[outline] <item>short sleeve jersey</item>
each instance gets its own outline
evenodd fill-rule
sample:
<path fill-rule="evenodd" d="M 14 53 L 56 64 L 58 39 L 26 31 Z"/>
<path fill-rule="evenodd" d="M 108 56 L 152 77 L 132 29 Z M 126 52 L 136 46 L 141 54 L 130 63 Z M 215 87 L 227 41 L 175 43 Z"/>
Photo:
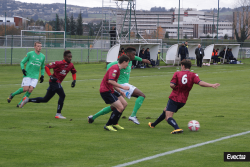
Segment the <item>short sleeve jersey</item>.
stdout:
<path fill-rule="evenodd" d="M 110 80 L 113 80 L 117 82 L 118 79 L 120 75 L 120 70 L 118 65 L 116 64 L 112 66 L 108 69 L 108 70 L 104 76 L 104 77 L 100 85 L 100 93 L 107 92 L 111 91 L 109 92 L 114 93 L 113 85 L 107 82 Z"/>
<path fill-rule="evenodd" d="M 175 72 L 171 81 L 171 83 L 175 84 L 176 85 L 174 89 L 172 91 L 169 97 L 171 99 L 176 102 L 182 103 L 186 103 L 187 99 L 188 99 L 189 93 L 193 86 L 193 84 L 197 84 L 201 81 L 198 76 L 198 74 L 188 71 L 178 71 L 180 72 Z"/>
<path fill-rule="evenodd" d="M 46 66 L 50 69 L 52 68 L 54 72 L 53 75 L 54 77 L 58 79 L 57 82 L 60 83 L 61 83 L 66 76 L 69 71 L 71 71 L 72 74 L 75 74 L 77 72 L 75 68 L 74 67 L 73 63 L 68 63 L 62 60 L 63 61 L 58 61 L 47 64 Z M 51 83 L 51 80 L 50 81 Z"/>
<path fill-rule="evenodd" d="M 119 76 L 118 81 L 117 83 L 120 84 L 129 83 L 129 79 L 131 71 L 132 63 L 132 61 L 130 61 L 126 69 L 121 69 L 120 72 L 120 78 Z M 113 62 L 107 65 L 107 69 L 109 69 L 112 65 L 117 64 L 118 64 L 118 61 L 114 61 L 116 62 Z M 137 56 L 136 55 L 134 60 L 141 61 L 143 60 L 139 57 Z"/>
<path fill-rule="evenodd" d="M 24 69 L 24 65 L 27 61 L 26 69 L 25 70 L 27 71 L 26 76 L 22 76 L 24 77 L 28 77 L 31 78 L 38 79 L 40 70 L 40 68 L 41 66 L 44 70 L 44 67 L 45 55 L 41 53 L 38 56 L 35 51 L 30 51 L 32 52 L 28 52 L 26 56 L 21 62 L 20 65 L 21 63 L 21 68 Z"/>

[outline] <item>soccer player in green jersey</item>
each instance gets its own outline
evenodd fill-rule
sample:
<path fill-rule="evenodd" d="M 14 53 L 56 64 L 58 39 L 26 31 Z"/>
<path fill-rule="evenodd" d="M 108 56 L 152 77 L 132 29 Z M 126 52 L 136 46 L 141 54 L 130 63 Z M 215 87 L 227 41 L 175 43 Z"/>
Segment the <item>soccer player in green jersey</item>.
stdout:
<path fill-rule="evenodd" d="M 23 86 L 13 93 L 11 93 L 7 100 L 8 102 L 9 103 L 10 103 L 14 96 L 20 94 L 24 92 L 26 92 L 24 96 L 22 97 L 29 97 L 31 93 L 36 86 L 38 81 L 40 68 L 41 68 L 41 73 L 40 82 L 41 84 L 44 80 L 45 65 L 44 64 L 45 59 L 45 55 L 41 53 L 42 46 L 41 42 L 35 42 L 34 45 L 35 51 L 28 52 L 25 58 L 20 63 L 23 74 L 23 78 L 21 86 Z M 22 101 L 22 99 L 17 105 L 18 108 L 19 106 Z M 24 69 L 24 66 L 27 61 L 26 69 Z"/>
<path fill-rule="evenodd" d="M 137 99 L 132 113 L 129 117 L 129 120 L 134 122 L 134 123 L 139 125 L 140 124 L 138 120 L 137 119 L 136 114 L 139 109 L 141 106 L 145 98 L 145 95 L 137 88 L 129 83 L 129 79 L 131 71 L 132 61 L 133 60 L 141 61 L 144 63 L 146 63 L 151 64 L 149 60 L 145 59 L 141 59 L 140 57 L 136 56 L 135 57 L 136 51 L 137 50 L 133 47 L 127 47 L 125 51 L 126 55 L 130 58 L 130 61 L 126 69 L 121 69 L 119 78 L 117 83 L 122 85 L 123 86 L 129 86 L 130 88 L 129 90 L 125 90 L 121 89 L 121 91 L 123 91 L 128 99 L 130 99 L 132 95 L 132 97 L 136 97 Z M 107 114 L 108 113 L 113 110 L 113 108 L 109 106 L 109 107 L 104 108 L 93 116 L 91 114 L 88 118 L 88 122 L 90 123 L 94 122 L 95 119 L 101 115 Z M 118 60 L 114 62 L 110 63 L 107 65 L 107 69 L 109 69 L 112 65 L 117 64 L 118 64 Z"/>

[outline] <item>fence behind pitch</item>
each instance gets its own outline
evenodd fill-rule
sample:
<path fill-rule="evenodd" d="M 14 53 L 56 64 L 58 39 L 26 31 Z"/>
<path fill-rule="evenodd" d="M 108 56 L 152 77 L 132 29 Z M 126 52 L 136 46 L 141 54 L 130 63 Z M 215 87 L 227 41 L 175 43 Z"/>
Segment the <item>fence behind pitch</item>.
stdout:
<path fill-rule="evenodd" d="M 66 49 L 71 51 L 73 56 L 72 61 L 72 62 L 77 63 L 75 62 L 84 63 L 94 62 L 105 61 L 106 59 L 107 51 L 102 51 L 102 53 L 101 54 L 101 49 L 95 48 L 90 49 L 86 48 L 66 48 Z M 20 48 L 20 47 L 9 48 L 11 47 L 1 48 L 0 46 L 0 64 L 19 64 L 21 61 L 29 51 L 33 51 L 35 49 L 31 47 Z M 42 48 L 41 53 L 43 53 L 46 57 L 46 63 L 57 61 L 63 59 L 63 56 L 64 48 Z"/>

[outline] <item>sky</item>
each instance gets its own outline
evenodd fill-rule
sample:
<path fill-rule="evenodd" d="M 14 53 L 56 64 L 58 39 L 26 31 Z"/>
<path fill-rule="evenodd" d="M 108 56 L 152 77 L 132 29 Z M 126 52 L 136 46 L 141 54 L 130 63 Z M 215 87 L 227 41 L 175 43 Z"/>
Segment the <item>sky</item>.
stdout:
<path fill-rule="evenodd" d="M 171 7 L 176 8 L 174 7 L 178 8 L 179 4 L 179 0 L 136 0 L 136 5 L 137 10 L 141 9 L 146 10 L 150 10 L 151 7 L 165 7 L 166 9 L 170 9 Z M 195 8 L 199 10 L 205 9 L 218 8 L 218 0 L 199 0 L 201 1 L 195 0 L 180 0 L 180 7 L 183 8 Z M 102 1 L 104 0 L 67 0 L 67 4 L 80 6 L 89 7 L 102 7 Z M 44 4 L 59 3 L 65 3 L 65 0 L 47 0 L 37 1 L 37 2 L 33 0 L 15 0 L 18 1 L 30 3 L 40 3 Z M 234 8 L 235 6 L 235 1 L 238 1 L 236 0 L 219 0 L 220 4 L 220 8 L 225 7 Z M 105 0 L 105 2 L 110 1 L 114 1 L 112 0 Z"/>

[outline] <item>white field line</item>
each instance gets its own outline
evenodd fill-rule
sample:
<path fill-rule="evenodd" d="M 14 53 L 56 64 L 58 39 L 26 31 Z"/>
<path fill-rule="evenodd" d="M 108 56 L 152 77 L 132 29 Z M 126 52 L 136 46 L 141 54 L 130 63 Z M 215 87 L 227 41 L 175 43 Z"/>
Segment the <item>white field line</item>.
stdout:
<path fill-rule="evenodd" d="M 204 145 L 213 143 L 227 139 L 235 137 L 244 135 L 250 133 L 250 131 L 245 131 L 247 132 L 244 132 L 228 136 L 213 140 L 197 144 L 193 145 L 178 149 L 162 153 L 147 157 L 137 160 L 114 166 L 112 167 L 123 167 L 135 164 L 141 162 L 157 158 L 163 156 L 171 154 L 178 152 L 184 151 L 189 149 L 199 147 Z"/>
<path fill-rule="evenodd" d="M 142 76 L 138 76 L 130 77 L 130 79 L 132 78 L 147 77 L 154 77 L 165 76 L 169 76 L 167 75 L 175 73 L 173 72 L 165 72 L 163 73 L 167 73 L 169 74 L 162 75 L 158 75 Z M 227 71 L 211 72 L 209 72 L 209 70 L 205 70 L 201 72 L 208 71 L 208 74 L 209 73 L 227 73 L 239 71 L 249 71 L 250 69 L 245 69 L 247 70 L 241 70 Z M 101 80 L 103 79 L 101 78 L 97 79 L 91 79 L 77 80 L 77 82 L 86 81 Z M 0 85 L 1 86 L 5 86 L 9 85 L 7 86 L 14 85 L 21 85 L 22 80 L 21 79 L 19 84 L 4 84 Z M 62 81 L 65 82 L 73 82 L 71 81 Z M 159 72 L 152 72 L 155 73 L 159 73 Z M 39 81 L 38 84 L 40 84 Z M 161 73 L 163 72 L 160 72 L 160 74 Z M 195 72 L 194 70 L 193 72 Z"/>

